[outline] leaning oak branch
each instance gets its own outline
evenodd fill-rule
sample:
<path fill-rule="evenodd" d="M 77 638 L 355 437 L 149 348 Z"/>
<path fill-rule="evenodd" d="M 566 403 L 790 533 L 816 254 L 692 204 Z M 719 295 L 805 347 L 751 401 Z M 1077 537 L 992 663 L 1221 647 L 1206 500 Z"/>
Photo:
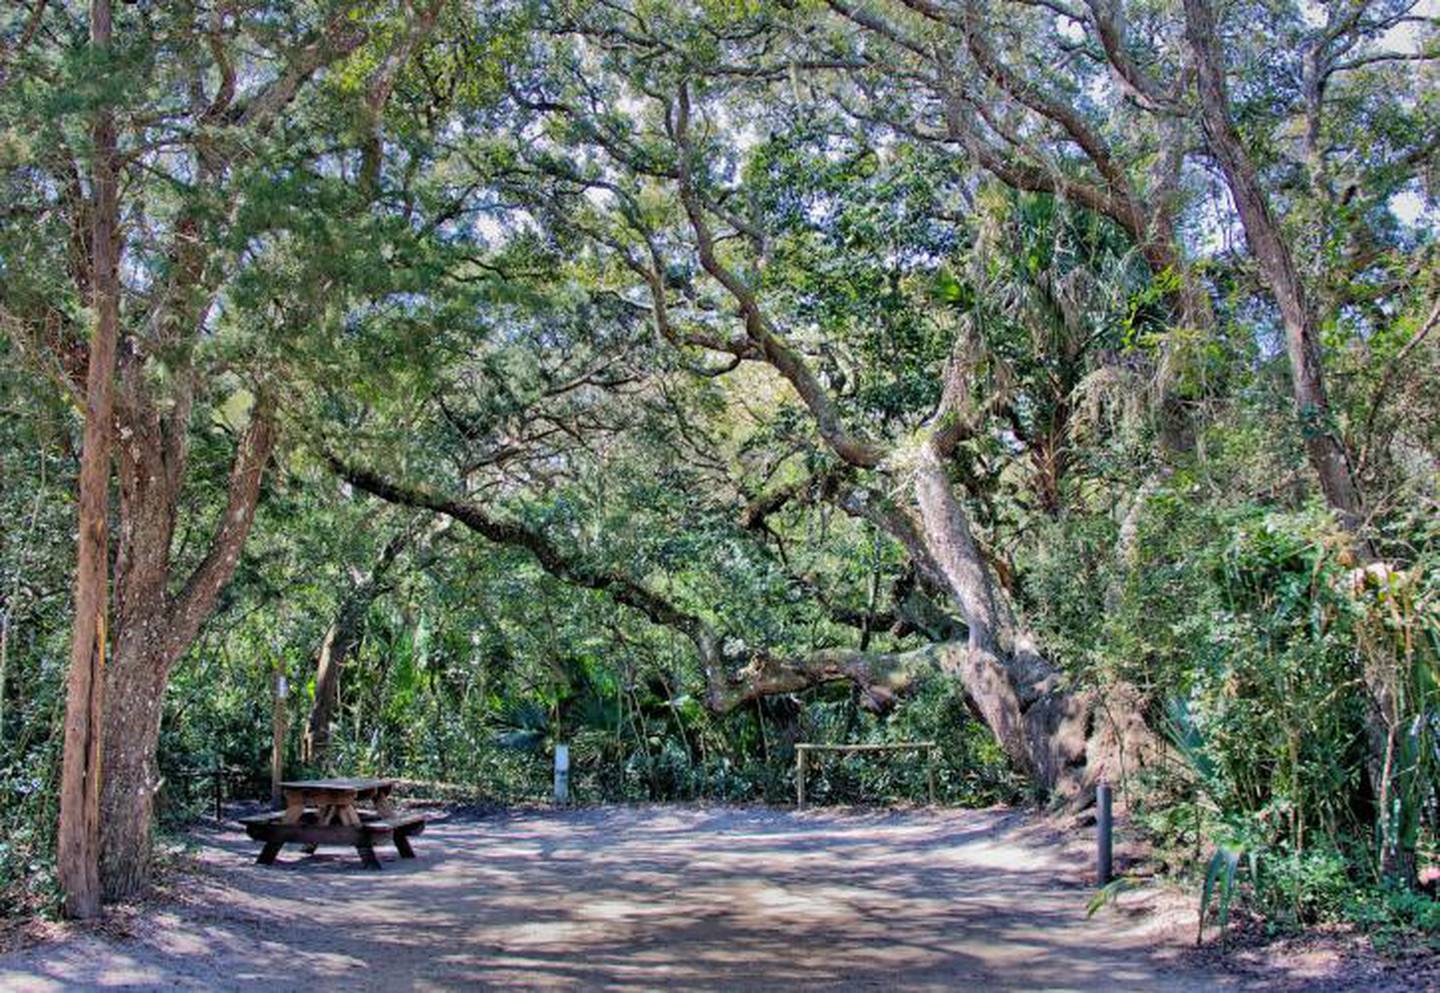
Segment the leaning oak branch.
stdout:
<path fill-rule="evenodd" d="M 527 550 L 547 573 L 570 585 L 603 592 L 619 603 L 637 610 L 654 623 L 681 632 L 694 643 L 707 679 L 707 707 L 720 714 L 759 697 L 796 692 L 829 682 L 847 681 L 859 686 L 866 706 L 882 710 L 915 686 L 919 674 L 946 661 L 946 652 L 963 650 L 963 643 L 934 644 L 906 653 L 863 652 L 845 649 L 825 649 L 793 657 L 780 657 L 764 649 L 743 650 L 731 656 L 724 651 L 724 640 L 700 617 L 681 608 L 619 571 L 582 562 L 558 548 L 545 534 L 516 522 L 501 519 L 475 503 L 438 494 L 423 486 L 399 483 L 328 453 L 324 456 L 334 472 L 351 484 L 387 502 L 425 509 L 446 515 L 493 542 Z"/>
<path fill-rule="evenodd" d="M 651 590 L 615 570 L 580 562 L 567 555 L 543 534 L 516 522 L 498 518 L 477 504 L 435 493 L 422 486 L 398 483 L 367 469 L 350 465 L 334 454 L 327 454 L 326 459 L 337 475 L 359 488 L 388 502 L 430 510 L 450 517 L 495 543 L 524 549 L 532 554 L 542 568 L 556 578 L 573 585 L 605 592 L 618 602 L 638 610 L 653 622 L 685 634 L 702 647 L 702 653 L 713 651 L 713 636 L 702 619 L 679 608 Z"/>

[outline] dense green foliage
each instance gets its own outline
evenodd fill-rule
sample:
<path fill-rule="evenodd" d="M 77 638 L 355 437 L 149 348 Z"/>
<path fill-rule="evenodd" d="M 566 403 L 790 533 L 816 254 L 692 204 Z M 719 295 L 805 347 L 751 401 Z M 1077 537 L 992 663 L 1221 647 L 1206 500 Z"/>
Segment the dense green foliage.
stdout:
<path fill-rule="evenodd" d="M 338 10 L 370 30 L 216 186 L 169 167 L 164 109 L 188 72 L 213 84 L 193 5 L 123 11 L 113 97 L 66 85 L 88 74 L 79 7 L 54 3 L 36 40 L 21 48 L 25 17 L 0 13 L 0 366 L 0 909 L 50 902 L 80 418 L 64 378 L 87 321 L 58 176 L 84 157 L 84 116 L 103 98 L 130 115 L 127 312 L 142 315 L 174 265 L 157 233 L 188 209 L 223 247 L 224 277 L 192 351 L 165 360 L 204 370 L 175 542 L 178 559 L 199 558 L 253 396 L 273 399 L 283 427 L 237 576 L 171 678 L 161 728 L 162 816 L 180 823 L 206 804 L 187 772 L 224 764 L 252 796 L 267 787 L 273 679 L 289 684 L 288 769 L 393 774 L 489 801 L 543 800 L 553 744 L 571 744 L 579 800 L 787 801 L 796 741 L 939 741 L 943 803 L 987 805 L 1032 795 L 956 682 L 933 673 L 894 707 L 833 681 L 717 710 L 694 644 L 594 577 L 625 576 L 742 646 L 781 656 L 834 647 L 893 652 L 951 639 L 962 626 L 902 545 L 843 499 L 854 474 L 825 443 L 814 416 L 744 337 L 735 302 L 706 274 L 677 179 L 693 183 L 723 237 L 717 250 L 842 406 L 845 423 L 901 453 L 864 477 L 876 502 L 904 514 L 905 460 L 959 367 L 977 415 L 946 466 L 1005 599 L 1071 688 L 1135 687 L 1171 754 L 1126 787 L 1136 823 L 1176 866 L 1202 867 L 1215 848 L 1238 853 L 1238 882 L 1254 907 L 1281 925 L 1351 916 L 1397 933 L 1440 927 L 1435 903 L 1381 880 L 1386 845 L 1435 865 L 1440 746 L 1440 361 L 1434 24 L 1405 23 L 1420 58 L 1360 63 L 1335 78 L 1321 131 L 1354 139 L 1320 177 L 1294 142 L 1303 114 L 1292 105 L 1308 14 L 1289 6 L 1241 4 L 1232 78 L 1236 116 L 1320 313 L 1333 426 L 1294 410 L 1277 308 L 1199 154 L 1172 177 L 1180 264 L 1164 264 L 1120 221 L 1060 188 L 1020 188 L 939 131 L 928 60 L 823 4 L 637 3 L 448 6 L 396 81 L 379 121 L 366 117 L 365 85 L 405 33 L 403 5 L 255 2 L 236 22 L 267 38 L 266 16 L 308 39 Z M 991 41 L 1039 89 L 1076 105 L 1131 181 L 1202 133 L 1183 111 L 1159 127 L 1087 60 L 1049 6 L 999 4 L 1016 16 Z M 1335 429 L 1355 454 L 1375 560 L 1367 568 L 1309 475 L 1305 432 Z M 903 758 L 826 760 L 809 791 L 820 802 L 907 801 L 924 797 L 923 766 Z M 370 496 L 341 477 L 356 467 L 470 504 L 549 543 L 560 569 L 520 538 L 498 539 L 449 516 Z M 350 604 L 361 619 L 323 758 L 300 757 L 322 644 Z M 995 128 L 1054 174 L 1082 183 L 1093 164 L 994 83 Z M 1152 69 L 1168 65 L 1169 4 L 1134 4 L 1135 53 Z M 1380 680 L 1396 700 L 1381 796 L 1375 795 L 1369 690 Z M 893 24 L 944 41 L 944 30 L 895 5 Z M 684 144 L 677 91 L 703 126 Z M 282 57 L 254 54 L 259 77 Z"/>

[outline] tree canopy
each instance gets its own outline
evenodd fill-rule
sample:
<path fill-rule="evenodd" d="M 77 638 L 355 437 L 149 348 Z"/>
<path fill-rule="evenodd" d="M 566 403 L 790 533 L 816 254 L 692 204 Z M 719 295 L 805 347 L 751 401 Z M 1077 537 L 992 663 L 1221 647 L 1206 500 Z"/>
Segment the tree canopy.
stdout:
<path fill-rule="evenodd" d="M 155 804 L 182 768 L 220 761 L 260 773 L 268 751 L 268 680 L 286 674 L 307 714 L 289 741 L 296 766 L 393 771 L 517 798 L 542 790 L 547 746 L 573 742 L 579 787 L 598 798 L 781 798 L 795 741 L 935 738 L 946 745 L 941 789 L 954 802 L 1032 799 L 1083 808 L 1101 779 L 1116 783 L 1154 838 L 1184 852 L 1206 838 L 1290 861 L 1261 895 L 1307 920 L 1333 913 L 1323 872 L 1406 880 L 1434 853 L 1440 757 L 1440 618 L 1436 597 L 1440 284 L 1435 230 L 1440 162 L 1440 35 L 1432 7 L 1410 0 L 1304 4 L 1038 0 L 363 1 L 96 4 L 28 2 L 0 17 L 0 788 L 17 798 L 0 884 L 52 840 L 60 765 L 65 674 L 97 708 L 99 885 L 117 899 L 145 887 Z M 841 769 L 827 789 L 904 790 L 903 772 Z M 76 666 L 99 652 L 103 701 L 74 683 Z M 113 408 L 86 410 L 104 368 L 113 368 Z"/>

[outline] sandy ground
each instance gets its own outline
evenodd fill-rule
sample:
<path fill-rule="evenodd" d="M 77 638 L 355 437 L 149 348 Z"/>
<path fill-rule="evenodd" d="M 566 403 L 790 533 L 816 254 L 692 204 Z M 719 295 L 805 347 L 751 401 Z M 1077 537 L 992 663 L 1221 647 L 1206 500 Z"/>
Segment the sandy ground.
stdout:
<path fill-rule="evenodd" d="M 636 807 L 443 818 L 415 841 L 419 859 L 399 862 L 389 850 L 383 872 L 364 871 L 351 851 L 308 856 L 288 848 L 274 867 L 254 865 L 255 846 L 237 830 L 196 833 L 198 865 L 169 885 L 167 895 L 97 929 L 68 928 L 52 940 L 0 957 L 0 990 L 13 993 L 68 990 L 697 990 L 953 990 L 1018 991 L 1435 989 L 1436 974 L 1342 976 L 1333 958 L 1303 955 L 1241 971 L 1185 952 L 1194 930 L 1192 900 L 1156 889 L 1124 894 L 1115 908 L 1087 920 L 1083 849 L 1058 846 L 1053 832 L 1019 814 L 1001 811 L 807 812 L 741 808 Z"/>

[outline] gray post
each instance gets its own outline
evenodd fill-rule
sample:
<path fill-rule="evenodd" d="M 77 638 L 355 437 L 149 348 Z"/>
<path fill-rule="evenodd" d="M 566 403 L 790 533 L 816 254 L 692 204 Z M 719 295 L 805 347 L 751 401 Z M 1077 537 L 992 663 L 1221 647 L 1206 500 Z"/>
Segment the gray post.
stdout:
<path fill-rule="evenodd" d="M 1112 795 L 1109 783 L 1102 781 L 1097 786 L 1097 871 L 1098 885 L 1103 887 L 1111 881 L 1113 867 L 1112 852 L 1113 836 Z"/>
<path fill-rule="evenodd" d="M 926 749 L 927 765 L 927 780 L 928 802 L 932 808 L 936 802 L 935 775 L 935 763 L 936 751 L 934 748 Z"/>
<path fill-rule="evenodd" d="M 554 793 L 555 803 L 561 805 L 568 803 L 568 790 L 570 766 L 568 744 L 556 744 L 554 755 Z"/>
<path fill-rule="evenodd" d="M 288 689 L 286 677 L 277 670 L 274 683 L 274 703 L 272 727 L 271 786 L 271 808 L 278 810 L 284 807 L 280 783 L 283 778 L 284 744 L 287 727 L 286 700 Z"/>

